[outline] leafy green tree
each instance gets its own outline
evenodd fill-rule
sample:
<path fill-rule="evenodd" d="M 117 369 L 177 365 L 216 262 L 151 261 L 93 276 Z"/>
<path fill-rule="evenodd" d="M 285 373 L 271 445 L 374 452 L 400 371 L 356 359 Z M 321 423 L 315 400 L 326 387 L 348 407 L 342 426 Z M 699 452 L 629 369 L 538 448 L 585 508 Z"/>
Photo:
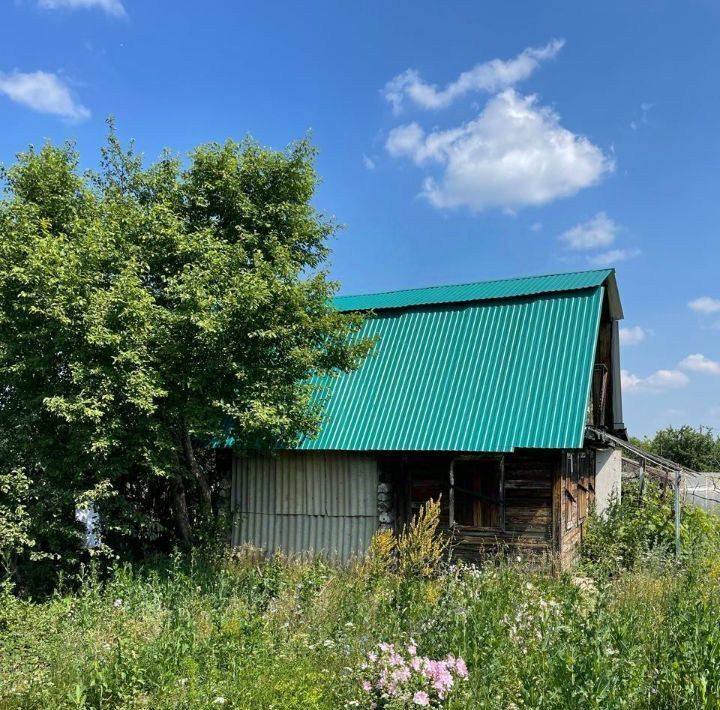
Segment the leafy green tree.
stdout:
<path fill-rule="evenodd" d="M 280 153 L 251 142 L 201 145 L 183 162 L 167 153 L 147 168 L 133 149 L 122 148 L 112 127 L 97 172 L 81 173 L 73 145 L 28 150 L 2 175 L 5 189 L 0 206 L 0 468 L 21 471 L 30 483 L 21 509 L 26 532 L 28 514 L 37 550 L 52 554 L 77 547 L 83 535 L 71 522 L 79 501 L 90 499 L 101 508 L 104 537 L 151 542 L 177 535 L 187 545 L 217 507 L 214 456 L 206 444 L 232 435 L 238 448 L 279 446 L 316 433 L 321 415 L 309 377 L 353 369 L 372 345 L 356 336 L 360 316 L 339 313 L 329 304 L 336 287 L 323 269 L 336 225 L 311 204 L 317 183 L 312 145 L 302 140 Z"/>
<path fill-rule="evenodd" d="M 640 445 L 655 453 L 696 471 L 720 471 L 720 437 L 715 436 L 711 428 L 703 427 L 697 429 L 687 425 L 677 428 L 671 427 L 658 431 L 653 437 L 642 440 L 633 440 Z"/>

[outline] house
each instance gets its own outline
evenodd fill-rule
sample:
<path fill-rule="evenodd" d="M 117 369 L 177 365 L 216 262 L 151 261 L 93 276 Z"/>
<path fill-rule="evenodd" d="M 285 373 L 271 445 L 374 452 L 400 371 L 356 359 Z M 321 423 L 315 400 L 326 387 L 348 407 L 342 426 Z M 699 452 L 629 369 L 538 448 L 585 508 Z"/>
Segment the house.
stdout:
<path fill-rule="evenodd" d="M 453 531 L 456 555 L 473 561 L 499 544 L 525 555 L 550 556 L 564 566 L 572 563 L 582 537 L 584 523 L 593 502 L 601 511 L 620 486 L 621 456 L 598 432 L 624 437 L 620 375 L 618 321 L 623 317 L 614 270 L 597 270 L 336 298 L 337 309 L 369 313 L 359 335 L 377 337 L 375 348 L 358 370 L 316 383 L 324 388 L 324 423 L 318 436 L 272 456 L 235 456 L 232 467 L 233 545 L 250 544 L 270 553 L 278 549 L 291 554 L 309 550 L 323 551 L 343 559 L 362 554 L 379 525 L 401 528 L 427 499 L 441 497 L 441 526 Z"/>

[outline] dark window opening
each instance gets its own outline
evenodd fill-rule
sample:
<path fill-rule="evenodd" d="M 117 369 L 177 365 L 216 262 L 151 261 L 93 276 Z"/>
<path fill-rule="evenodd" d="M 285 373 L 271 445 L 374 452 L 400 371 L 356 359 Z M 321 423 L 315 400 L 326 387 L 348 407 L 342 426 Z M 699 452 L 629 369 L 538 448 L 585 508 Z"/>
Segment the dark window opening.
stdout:
<path fill-rule="evenodd" d="M 453 467 L 454 493 L 454 522 L 461 526 L 487 530 L 503 530 L 503 476 L 502 461 L 498 459 L 473 459 L 471 460 L 455 460 Z"/>

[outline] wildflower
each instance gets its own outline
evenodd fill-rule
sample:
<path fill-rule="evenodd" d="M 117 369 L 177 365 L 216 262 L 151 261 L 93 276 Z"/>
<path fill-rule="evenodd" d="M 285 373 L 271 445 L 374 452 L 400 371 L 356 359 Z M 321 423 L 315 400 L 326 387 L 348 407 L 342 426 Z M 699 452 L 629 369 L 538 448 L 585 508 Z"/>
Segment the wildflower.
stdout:
<path fill-rule="evenodd" d="M 221 696 L 219 696 L 214 699 L 213 704 L 220 705 L 224 705 L 226 702 L 225 698 Z"/>
<path fill-rule="evenodd" d="M 409 680 L 411 675 L 410 671 L 407 667 L 403 666 L 394 670 L 391 677 L 395 681 L 401 683 Z"/>
<path fill-rule="evenodd" d="M 367 655 L 368 660 L 373 663 L 377 661 L 378 657 L 377 654 L 371 651 Z"/>
<path fill-rule="evenodd" d="M 428 696 L 427 692 L 423 691 L 417 691 L 413 697 L 413 703 L 416 705 L 425 707 L 429 706 L 430 702 L 429 696 Z"/>
<path fill-rule="evenodd" d="M 368 681 L 364 681 L 362 684 L 362 689 L 366 692 L 368 693 L 372 691 L 372 684 Z"/>
<path fill-rule="evenodd" d="M 417 652 L 417 649 L 414 643 L 412 643 L 407 647 L 407 651 L 410 656 L 416 656 Z"/>
<path fill-rule="evenodd" d="M 113 606 L 116 608 L 121 608 L 123 605 L 123 600 L 120 598 L 116 598 L 114 601 Z"/>
<path fill-rule="evenodd" d="M 463 658 L 459 657 L 456 662 L 456 670 L 458 677 L 464 679 L 468 677 L 468 672 L 466 664 Z"/>

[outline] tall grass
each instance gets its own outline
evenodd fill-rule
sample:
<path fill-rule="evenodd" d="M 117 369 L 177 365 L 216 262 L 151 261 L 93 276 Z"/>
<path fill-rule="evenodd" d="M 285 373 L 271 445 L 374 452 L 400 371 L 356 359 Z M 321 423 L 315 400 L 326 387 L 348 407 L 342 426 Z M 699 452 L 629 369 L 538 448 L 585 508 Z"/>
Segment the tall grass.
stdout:
<path fill-rule="evenodd" d="M 277 557 L 265 563 L 221 558 L 175 556 L 164 565 L 116 568 L 108 580 L 101 581 L 89 570 L 73 594 L 57 594 L 43 604 L 20 600 L 7 591 L 0 595 L 0 707 L 15 708 L 215 708 L 320 708 L 369 707 L 369 699 L 360 686 L 363 663 L 382 641 L 404 649 L 414 640 L 419 655 L 438 658 L 463 656 L 470 672 L 462 690 L 445 701 L 450 708 L 720 708 L 720 552 L 689 555 L 680 565 L 660 552 L 643 553 L 622 571 L 587 567 L 581 576 L 570 573 L 557 577 L 499 559 L 480 568 L 434 564 L 434 574 L 407 573 L 390 540 L 377 539 L 374 559 L 341 568 L 321 559 L 302 561 Z M 418 549 L 434 550 L 425 539 L 412 548 L 412 569 L 428 571 Z M 384 707 L 402 707 L 389 698 Z"/>

